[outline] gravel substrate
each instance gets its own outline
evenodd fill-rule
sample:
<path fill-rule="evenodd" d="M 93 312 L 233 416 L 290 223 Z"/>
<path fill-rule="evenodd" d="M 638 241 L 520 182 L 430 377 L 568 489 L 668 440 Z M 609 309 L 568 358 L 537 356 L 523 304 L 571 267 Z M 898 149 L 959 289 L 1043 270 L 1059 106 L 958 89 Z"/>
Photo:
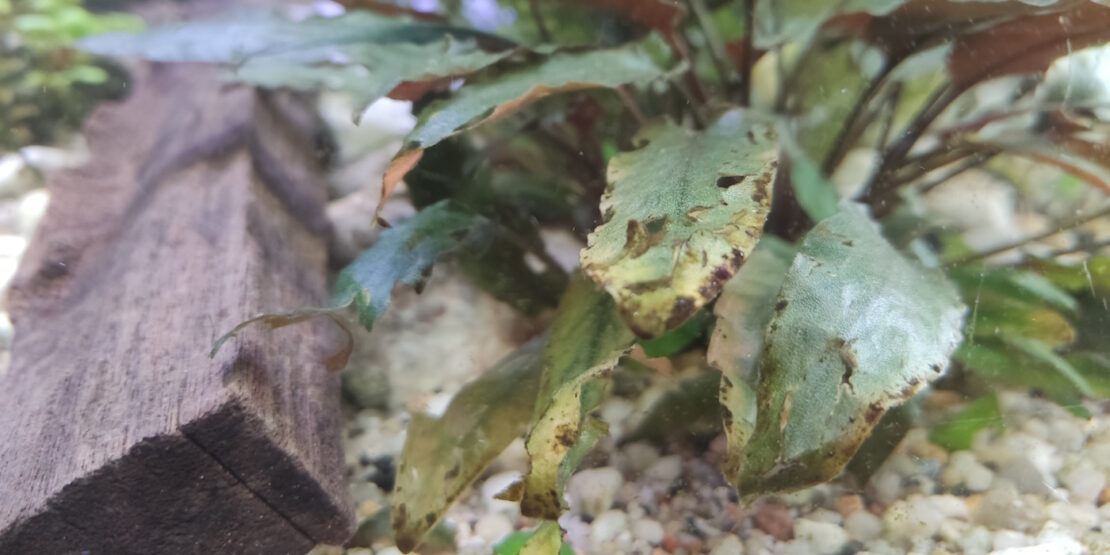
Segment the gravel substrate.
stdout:
<path fill-rule="evenodd" d="M 1003 425 L 980 431 L 971 450 L 950 453 L 928 441 L 926 429 L 914 428 L 864 486 L 858 487 L 851 476 L 788 495 L 764 498 L 745 508 L 717 469 L 725 446 L 721 436 L 700 451 L 679 441 L 660 446 L 640 441 L 618 446 L 610 438 L 588 460 L 596 465 L 573 476 L 566 493 L 571 510 L 560 521 L 568 541 L 578 554 L 647 554 L 680 553 L 805 555 L 810 554 L 1051 554 L 1110 553 L 1110 418 L 1096 406 L 1099 415 L 1087 422 L 1048 402 L 1017 393 L 1000 396 Z M 516 442 L 445 518 L 460 554 L 487 553 L 510 532 L 534 527 L 535 521 L 519 515 L 518 506 L 492 497 L 527 468 L 523 447 Z M 369 517 L 389 503 L 382 489 L 383 466 L 400 452 L 405 417 L 364 411 L 353 416 L 348 457 L 361 516 Z M 960 407 L 960 401 L 950 392 L 935 392 L 925 403 L 925 421 L 938 421 Z M 395 554 L 387 535 L 370 544 L 374 553 Z M 604 415 L 634 417 L 628 410 L 603 410 Z M 369 553 L 367 549 L 350 549 L 348 553 Z"/>

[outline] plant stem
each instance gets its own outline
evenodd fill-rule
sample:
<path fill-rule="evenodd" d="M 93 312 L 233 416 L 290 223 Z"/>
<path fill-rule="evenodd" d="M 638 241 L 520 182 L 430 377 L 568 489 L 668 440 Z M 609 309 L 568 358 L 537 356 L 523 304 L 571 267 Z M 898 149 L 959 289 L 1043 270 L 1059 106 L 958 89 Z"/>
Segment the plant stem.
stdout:
<path fill-rule="evenodd" d="M 941 184 L 965 172 L 983 165 L 997 155 L 996 151 L 989 150 L 975 153 L 965 159 L 960 165 L 946 173 L 925 183 L 918 187 L 918 194 L 925 194 L 932 190 Z"/>
<path fill-rule="evenodd" d="M 686 106 L 689 112 L 692 116 L 698 128 L 703 130 L 706 126 L 706 122 L 700 111 L 700 104 L 690 91 L 686 84 L 675 78 L 672 83 L 681 94 L 685 100 Z"/>
<path fill-rule="evenodd" d="M 686 0 L 708 44 L 711 60 L 724 88 L 726 89 L 726 93 L 730 93 L 733 83 L 731 67 L 727 62 L 727 55 L 719 34 L 712 22 L 707 8 L 703 0 Z"/>
<path fill-rule="evenodd" d="M 1093 213 L 1068 219 L 1042 232 L 1026 238 L 959 259 L 950 263 L 951 266 L 963 265 L 980 260 L 1042 240 L 1062 232 L 1067 231 L 1099 218 L 1110 216 L 1110 205 Z"/>
<path fill-rule="evenodd" d="M 740 94 L 739 101 L 741 106 L 748 107 L 751 101 L 752 77 L 752 67 L 754 63 L 754 22 L 755 0 L 743 0 L 744 21 L 746 28 L 746 38 L 741 53 L 740 67 L 741 77 Z"/>
<path fill-rule="evenodd" d="M 546 25 L 542 14 L 540 10 L 539 1 L 537 0 L 529 0 L 529 5 L 532 17 L 535 23 L 541 39 L 544 42 L 551 42 L 551 35 Z"/>
<path fill-rule="evenodd" d="M 640 127 L 647 125 L 647 120 L 639 106 L 635 100 L 630 94 L 625 86 L 622 85 L 615 88 L 614 91 L 637 122 Z"/>

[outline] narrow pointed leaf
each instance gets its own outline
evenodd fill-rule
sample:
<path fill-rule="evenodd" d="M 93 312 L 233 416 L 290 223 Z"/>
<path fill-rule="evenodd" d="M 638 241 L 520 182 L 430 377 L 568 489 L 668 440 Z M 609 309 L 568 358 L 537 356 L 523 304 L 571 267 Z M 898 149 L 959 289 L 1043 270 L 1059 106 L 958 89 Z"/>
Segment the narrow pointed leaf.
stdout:
<path fill-rule="evenodd" d="M 760 237 L 771 202 L 771 186 L 777 167 L 776 147 L 769 126 L 752 122 L 744 111 L 729 111 L 705 131 L 695 132 L 664 121 L 649 127 L 636 137 L 646 145 L 634 151 L 619 154 L 610 161 L 608 172 L 609 187 L 600 205 L 606 220 L 591 235 L 581 258 L 584 271 L 616 299 L 626 323 L 641 337 L 657 337 L 679 326 L 719 294 L 724 283 L 733 276 Z"/>
<path fill-rule="evenodd" d="M 920 387 L 943 374 L 951 354 L 960 341 L 965 307 L 943 276 L 908 261 L 887 243 L 860 207 L 845 204 L 841 212 L 819 223 L 805 238 L 782 286 L 759 361 L 758 419 L 740 470 L 739 489 L 743 496 L 805 487 L 837 476 L 887 410 L 910 398 Z"/>
<path fill-rule="evenodd" d="M 714 309 L 718 319 L 708 347 L 707 358 L 710 364 L 721 371 L 719 394 L 723 424 L 727 442 L 726 460 L 722 469 L 726 478 L 735 483 L 745 447 L 756 426 L 756 390 L 759 379 L 756 363 L 762 348 L 766 328 L 774 313 L 774 308 L 785 273 L 789 269 L 794 256 L 794 247 L 772 236 L 762 239 L 748 260 L 738 273 L 725 287 Z"/>
<path fill-rule="evenodd" d="M 664 76 L 666 72 L 656 64 L 640 44 L 625 47 L 576 53 L 557 52 L 535 64 L 521 66 L 486 80 L 469 83 L 451 98 L 432 104 L 422 112 L 416 126 L 404 141 L 404 150 L 395 157 L 383 180 L 383 198 L 387 197 L 407 172 L 414 167 L 423 150 L 449 137 L 481 124 L 509 114 L 538 99 L 555 93 L 594 88 L 611 88 L 626 84 L 645 83 Z"/>
<path fill-rule="evenodd" d="M 428 276 L 435 261 L 445 254 L 467 246 L 475 246 L 488 241 L 493 232 L 493 225 L 487 219 L 464 210 L 449 201 L 444 201 L 423 209 L 410 219 L 383 232 L 378 241 L 341 272 L 338 276 L 332 301 L 334 306 L 343 306 L 353 303 L 359 311 L 359 320 L 368 331 L 389 305 L 393 288 L 398 283 L 420 286 Z"/>
<path fill-rule="evenodd" d="M 253 13 L 222 19 L 204 20 L 171 25 L 138 34 L 115 33 L 88 38 L 78 43 L 81 48 L 100 55 L 133 56 L 161 62 L 202 62 L 232 66 L 234 79 L 265 87 L 304 90 L 330 89 L 354 94 L 361 103 L 366 104 L 395 90 L 406 82 L 432 81 L 471 73 L 499 61 L 515 50 L 502 48 L 489 53 L 478 46 L 478 40 L 486 36 L 471 30 L 418 21 L 405 17 L 390 17 L 364 11 L 353 11 L 334 18 L 315 17 L 300 21 L 291 21 L 270 13 Z"/>
<path fill-rule="evenodd" d="M 391 501 L 392 518 L 397 544 L 405 553 L 414 548 L 442 517 L 450 505 L 496 456 L 526 431 L 526 424 L 533 411 L 543 360 L 542 355 L 545 342 L 541 337 L 519 348 L 458 393 L 441 417 L 434 418 L 421 414 L 415 414 L 408 428 L 397 474 L 397 481 Z"/>
<path fill-rule="evenodd" d="M 550 338 L 544 353 L 544 366 L 537 403 L 526 447 L 530 457 L 530 469 L 524 480 L 524 491 L 521 506 L 524 515 L 555 520 L 565 507 L 562 495 L 565 480 L 564 461 L 581 440 L 584 399 L 588 383 L 609 373 L 617 361 L 633 344 L 635 337 L 622 323 L 612 299 L 583 276 L 577 275 L 572 281 L 560 304 L 559 310 L 550 331 Z"/>

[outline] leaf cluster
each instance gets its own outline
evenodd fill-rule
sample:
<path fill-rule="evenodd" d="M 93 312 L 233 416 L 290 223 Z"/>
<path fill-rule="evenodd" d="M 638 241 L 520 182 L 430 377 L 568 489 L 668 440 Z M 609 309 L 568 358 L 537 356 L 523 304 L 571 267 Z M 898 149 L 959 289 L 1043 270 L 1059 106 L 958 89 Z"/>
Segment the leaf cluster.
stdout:
<path fill-rule="evenodd" d="M 383 201 L 403 182 L 418 214 L 385 230 L 378 242 L 340 273 L 331 307 L 258 317 L 271 327 L 353 306 L 367 330 L 381 316 L 396 284 L 421 287 L 436 260 L 453 255 L 471 278 L 496 297 L 530 314 L 553 312 L 549 329 L 460 391 L 442 417 L 414 416 L 403 453 L 391 514 L 399 547 L 413 550 L 463 490 L 510 441 L 524 435 L 530 471 L 499 496 L 544 522 L 533 535 L 503 549 L 555 554 L 561 544 L 557 523 L 567 479 L 608 429 L 595 410 L 614 389 L 614 372 L 662 356 L 696 367 L 692 381 L 671 380 L 665 408 L 710 406 L 729 442 L 723 472 L 745 498 L 818 484 L 841 473 L 880 425 L 884 416 L 942 377 L 979 396 L 956 422 L 997 422 L 995 389 L 1031 387 L 1082 415 L 1084 400 L 1110 394 L 1110 356 L 1105 339 L 1110 262 L 1094 254 L 1106 244 L 1080 238 L 1073 249 L 1002 265 L 995 257 L 1107 217 L 1110 163 L 1106 150 L 1105 82 L 1096 77 L 1094 51 L 1073 51 L 1110 41 L 1110 8 L 1089 1 L 773 0 L 721 1 L 606 0 L 598 2 L 514 2 L 513 9 L 480 16 L 451 1 L 438 13 L 420 13 L 384 3 L 349 2 L 346 15 L 293 22 L 273 13 L 176 25 L 140 35 L 107 35 L 82 42 L 93 53 L 224 64 L 231 78 L 266 87 L 343 90 L 365 104 L 383 96 L 415 100 L 419 119 L 384 174 Z M 1045 213 L 1058 219 L 1046 232 L 977 253 L 921 208 L 921 200 L 966 171 L 1004 175 L 1018 160 L 1047 168 L 1097 196 L 1081 215 Z M 549 252 L 544 233 L 557 228 L 582 239 L 579 271 L 566 272 Z M 934 440 L 951 449 L 966 448 L 980 425 L 952 424 L 936 429 Z"/>

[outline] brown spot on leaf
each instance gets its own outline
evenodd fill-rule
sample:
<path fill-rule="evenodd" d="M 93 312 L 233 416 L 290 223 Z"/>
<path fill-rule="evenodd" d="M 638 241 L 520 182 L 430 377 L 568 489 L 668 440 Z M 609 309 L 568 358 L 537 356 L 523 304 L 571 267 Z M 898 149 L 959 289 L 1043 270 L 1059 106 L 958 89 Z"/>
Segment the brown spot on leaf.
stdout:
<path fill-rule="evenodd" d="M 677 327 L 686 321 L 695 312 L 696 308 L 695 302 L 692 297 L 682 296 L 675 299 L 674 305 L 672 307 L 671 314 L 666 323 L 666 328 L 671 329 Z"/>
<path fill-rule="evenodd" d="M 873 402 L 868 405 L 865 414 L 865 419 L 868 424 L 874 425 L 883 414 L 884 410 L 881 404 L 877 402 Z"/>
<path fill-rule="evenodd" d="M 568 424 L 560 424 L 555 431 L 555 438 L 558 443 L 564 447 L 569 448 L 573 446 L 578 440 L 578 431 L 575 427 Z"/>
<path fill-rule="evenodd" d="M 454 480 L 459 474 L 460 470 L 460 466 L 457 462 L 452 468 L 445 473 L 444 479 L 448 481 Z"/>
<path fill-rule="evenodd" d="M 431 527 L 436 521 L 436 514 L 430 512 L 425 515 L 424 519 L 427 526 Z"/>
<path fill-rule="evenodd" d="M 776 303 L 775 308 L 776 312 L 781 314 L 785 309 L 789 305 L 788 300 L 782 299 Z"/>

